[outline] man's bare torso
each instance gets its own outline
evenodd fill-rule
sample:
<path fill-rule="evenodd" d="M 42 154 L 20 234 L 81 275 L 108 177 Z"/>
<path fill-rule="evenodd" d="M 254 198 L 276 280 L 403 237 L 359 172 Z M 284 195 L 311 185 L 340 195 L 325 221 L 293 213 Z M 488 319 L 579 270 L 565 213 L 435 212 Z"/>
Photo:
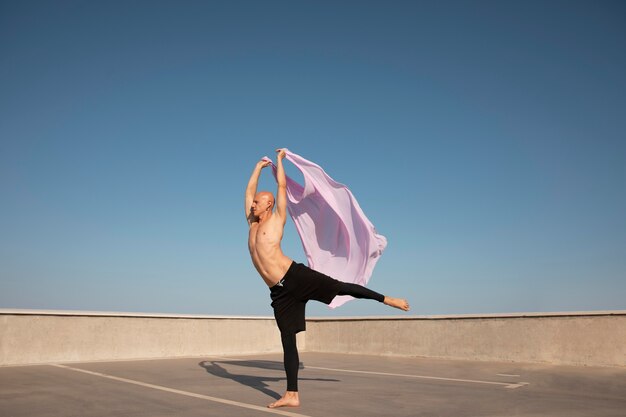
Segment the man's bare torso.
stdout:
<path fill-rule="evenodd" d="M 250 222 L 249 238 L 248 245 L 253 264 L 268 286 L 271 287 L 280 281 L 284 277 L 292 262 L 292 260 L 283 254 L 280 244 L 282 239 L 283 231 L 283 225 L 280 219 L 276 216 L 270 216 L 261 222 L 256 221 Z"/>

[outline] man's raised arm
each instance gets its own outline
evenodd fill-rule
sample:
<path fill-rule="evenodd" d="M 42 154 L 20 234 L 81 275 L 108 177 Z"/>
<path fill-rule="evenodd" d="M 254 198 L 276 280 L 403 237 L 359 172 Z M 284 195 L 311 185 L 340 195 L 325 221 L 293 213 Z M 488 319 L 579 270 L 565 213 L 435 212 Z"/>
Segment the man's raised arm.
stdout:
<path fill-rule="evenodd" d="M 277 149 L 277 169 L 276 174 L 278 186 L 277 190 L 276 207 L 276 211 L 279 216 L 283 222 L 283 225 L 286 221 L 287 215 L 287 206 L 286 185 L 287 187 L 286 177 L 283 164 L 283 159 L 285 156 L 285 151 L 282 149 Z"/>
<path fill-rule="evenodd" d="M 272 161 L 261 159 L 256 165 L 251 175 L 246 189 L 245 198 L 245 214 L 249 224 L 251 221 L 251 215 L 250 210 L 257 190 L 258 180 L 262 169 L 270 165 Z"/>

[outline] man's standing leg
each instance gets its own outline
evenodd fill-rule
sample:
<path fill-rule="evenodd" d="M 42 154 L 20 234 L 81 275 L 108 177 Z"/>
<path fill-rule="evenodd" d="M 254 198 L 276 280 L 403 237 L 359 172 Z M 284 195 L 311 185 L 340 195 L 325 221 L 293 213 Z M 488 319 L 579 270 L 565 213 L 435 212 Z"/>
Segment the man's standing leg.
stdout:
<path fill-rule="evenodd" d="M 283 347 L 284 357 L 284 364 L 287 380 L 287 391 L 283 397 L 277 401 L 269 405 L 268 407 L 273 408 L 288 406 L 299 406 L 298 383 L 299 357 L 296 341 L 296 333 L 291 332 L 285 333 L 281 333 L 281 339 Z"/>
<path fill-rule="evenodd" d="M 296 335 L 295 333 L 289 333 L 285 334 L 281 333 L 281 338 L 284 354 L 284 366 L 287 378 L 287 391 L 294 392 L 298 392 L 298 380 L 299 360 L 299 356 L 297 348 Z"/>

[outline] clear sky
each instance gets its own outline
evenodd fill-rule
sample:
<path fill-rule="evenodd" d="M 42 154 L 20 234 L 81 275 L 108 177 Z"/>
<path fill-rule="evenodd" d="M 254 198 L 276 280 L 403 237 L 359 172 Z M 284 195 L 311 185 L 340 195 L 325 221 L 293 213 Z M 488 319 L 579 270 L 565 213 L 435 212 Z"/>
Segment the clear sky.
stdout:
<path fill-rule="evenodd" d="M 257 160 L 283 146 L 321 165 L 334 179 L 350 187 L 366 214 L 389 243 L 368 285 L 385 294 L 408 297 L 414 314 L 437 314 L 626 309 L 626 5 L 620 1 L 91 1 L 1 1 L 0 6 L 0 308 L 64 309 L 271 316 L 269 292 L 249 261 L 243 201 L 245 185 Z M 377 315 L 398 313 L 374 302 L 353 301 L 335 310 L 309 302 L 308 315 Z M 306 261 L 293 225 L 288 223 L 282 248 L 290 258 Z M 274 181 L 267 169 L 258 188 L 276 190 Z"/>

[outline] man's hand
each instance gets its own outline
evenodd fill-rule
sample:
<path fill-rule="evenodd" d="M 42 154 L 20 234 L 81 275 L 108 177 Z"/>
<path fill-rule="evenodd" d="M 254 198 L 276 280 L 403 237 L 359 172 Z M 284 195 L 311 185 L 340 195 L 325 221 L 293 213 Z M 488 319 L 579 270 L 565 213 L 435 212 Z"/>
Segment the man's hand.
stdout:
<path fill-rule="evenodd" d="M 276 149 L 277 154 L 277 158 L 280 160 L 282 160 L 285 156 L 285 151 L 286 150 L 278 148 L 280 149 Z"/>
<path fill-rule="evenodd" d="M 257 164 L 257 168 L 261 169 L 268 166 L 272 164 L 271 160 L 261 159 Z"/>

